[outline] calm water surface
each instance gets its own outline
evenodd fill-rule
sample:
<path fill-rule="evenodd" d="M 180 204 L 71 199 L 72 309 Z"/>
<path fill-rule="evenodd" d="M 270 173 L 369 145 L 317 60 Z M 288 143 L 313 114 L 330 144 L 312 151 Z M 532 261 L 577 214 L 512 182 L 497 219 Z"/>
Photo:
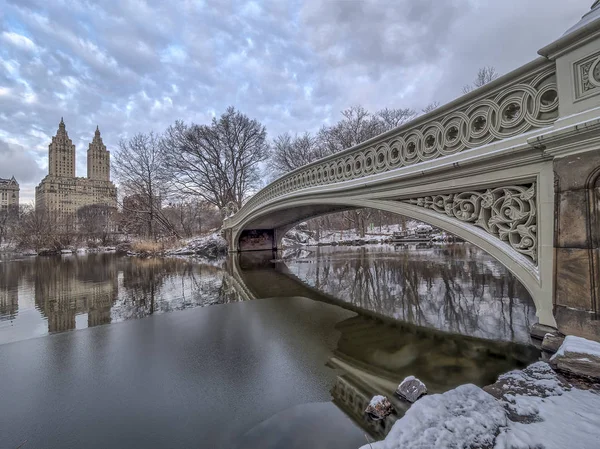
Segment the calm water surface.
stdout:
<path fill-rule="evenodd" d="M 0 447 L 62 448 L 66 447 L 115 448 L 148 447 L 159 448 L 357 448 L 369 439 L 383 438 L 396 417 L 377 423 L 365 419 L 363 411 L 373 394 L 388 394 L 400 416 L 407 405 L 391 396 L 396 386 L 408 374 L 422 378 L 431 392 L 442 392 L 468 381 L 482 386 L 493 382 L 499 373 L 528 364 L 539 356 L 528 343 L 528 328 L 535 320 L 535 310 L 527 292 L 497 262 L 470 245 L 425 248 L 380 246 L 364 248 L 318 248 L 275 255 L 254 253 L 211 263 L 182 259 L 139 259 L 106 254 L 0 261 Z"/>

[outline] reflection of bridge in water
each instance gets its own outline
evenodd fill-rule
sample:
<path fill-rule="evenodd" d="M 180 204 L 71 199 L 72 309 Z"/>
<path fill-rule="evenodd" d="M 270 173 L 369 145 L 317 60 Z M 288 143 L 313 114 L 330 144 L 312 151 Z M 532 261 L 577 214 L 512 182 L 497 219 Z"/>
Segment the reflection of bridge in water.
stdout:
<path fill-rule="evenodd" d="M 276 259 L 276 254 L 269 252 L 250 252 L 230 257 L 228 264 L 230 274 L 245 298 L 292 296 L 303 296 L 320 301 L 332 303 L 376 317 L 473 337 L 525 343 L 529 342 L 529 330 L 535 319 L 535 308 L 527 292 L 509 272 L 482 251 L 469 245 L 458 245 L 417 250 L 395 249 L 387 245 L 358 249 L 321 247 L 303 258 Z"/>
<path fill-rule="evenodd" d="M 359 312 L 357 316 L 345 320 L 335 325 L 341 335 L 328 365 L 337 371 L 336 381 L 331 391 L 333 402 L 368 434 L 377 439 L 384 437 L 398 417 L 393 415 L 382 421 L 372 421 L 363 413 L 371 398 L 377 394 L 385 394 L 392 402 L 398 414 L 402 414 L 410 405 L 393 395 L 398 384 L 408 375 L 416 375 L 425 382 L 430 393 L 442 392 L 465 383 L 472 383 L 482 386 L 493 383 L 499 374 L 511 369 L 524 366 L 537 359 L 539 352 L 533 347 L 513 341 L 486 340 L 419 326 L 409 322 L 393 321 L 380 312 L 367 309 L 370 300 L 361 306 L 360 301 L 351 303 L 340 298 L 340 294 L 328 293 L 308 284 L 292 273 L 295 263 L 304 267 L 310 266 L 314 272 L 336 272 L 343 266 L 342 275 L 356 281 L 356 271 L 375 271 L 366 265 L 375 262 L 385 265 L 384 260 L 398 262 L 399 257 L 385 257 L 385 252 L 362 261 L 357 255 L 366 252 L 339 248 L 333 251 L 336 255 L 333 266 L 322 253 L 316 258 L 307 257 L 299 260 L 288 260 L 287 265 L 270 252 L 243 253 L 229 258 L 226 284 L 236 291 L 238 300 L 288 296 L 303 296 L 319 301 L 334 303 Z M 479 270 L 472 275 L 481 282 L 484 276 L 492 276 Z M 495 276 L 507 283 L 503 270 Z M 355 262 L 355 269 L 348 271 L 349 261 Z M 319 285 L 321 289 L 329 284 L 321 279 Z M 422 258 L 431 264 L 431 257 L 423 254 Z M 343 258 L 343 252 L 349 252 L 353 257 Z M 526 325 L 521 335 L 528 336 Z M 394 250 L 388 247 L 388 251 L 393 255 Z M 531 315 L 533 306 L 529 300 Z M 380 266 L 378 271 L 387 271 Z"/>

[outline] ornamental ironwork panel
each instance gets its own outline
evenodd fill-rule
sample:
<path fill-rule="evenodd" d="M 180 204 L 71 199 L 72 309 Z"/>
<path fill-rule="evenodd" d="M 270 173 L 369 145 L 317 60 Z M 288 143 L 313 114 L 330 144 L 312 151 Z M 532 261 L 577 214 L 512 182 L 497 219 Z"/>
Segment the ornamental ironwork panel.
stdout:
<path fill-rule="evenodd" d="M 491 189 L 434 195 L 402 200 L 403 202 L 426 208 L 474 225 L 482 228 L 490 234 L 509 244 L 512 248 L 530 258 L 533 262 L 537 264 L 537 227 L 536 184 L 531 184 L 500 187 Z"/>

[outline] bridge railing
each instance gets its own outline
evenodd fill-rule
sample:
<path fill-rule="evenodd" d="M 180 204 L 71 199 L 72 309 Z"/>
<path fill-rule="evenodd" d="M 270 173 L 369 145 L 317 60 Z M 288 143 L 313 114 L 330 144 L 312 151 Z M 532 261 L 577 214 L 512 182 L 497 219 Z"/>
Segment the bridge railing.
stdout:
<path fill-rule="evenodd" d="M 551 125 L 558 118 L 558 98 L 555 63 L 544 58 L 539 58 L 510 73 L 431 112 L 406 123 L 399 127 L 360 144 L 316 161 L 282 176 L 249 199 L 236 215 L 241 218 L 248 212 L 283 195 L 311 187 L 331 184 L 364 177 L 454 154 Z M 235 216 L 227 220 L 225 224 L 235 220 Z"/>

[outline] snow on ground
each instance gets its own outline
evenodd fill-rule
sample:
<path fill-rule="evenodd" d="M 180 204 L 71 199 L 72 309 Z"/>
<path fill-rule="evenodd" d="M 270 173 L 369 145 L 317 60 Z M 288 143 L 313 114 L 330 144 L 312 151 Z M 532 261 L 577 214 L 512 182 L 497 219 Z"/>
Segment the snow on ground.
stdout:
<path fill-rule="evenodd" d="M 486 388 L 491 394 L 473 385 L 464 385 L 443 394 L 427 396 L 417 401 L 393 427 L 384 441 L 364 446 L 360 449 L 474 448 L 515 449 L 600 449 L 600 386 L 591 384 L 584 385 L 570 383 L 560 376 L 545 362 L 537 362 L 522 370 L 513 371 L 500 376 L 497 383 Z M 590 347 L 587 343 L 574 341 L 580 347 Z"/>
<path fill-rule="evenodd" d="M 287 232 L 285 237 L 281 240 L 284 247 L 297 246 L 315 246 L 319 244 L 326 245 L 335 242 L 342 242 L 360 240 L 372 241 L 378 243 L 391 237 L 393 233 L 401 231 L 402 226 L 398 224 L 396 225 L 385 225 L 381 227 L 377 226 L 367 230 L 364 237 L 361 237 L 359 232 L 355 229 L 349 230 L 321 230 L 317 240 L 315 231 L 309 231 L 304 228 L 300 229 L 295 228 Z M 429 225 L 420 225 L 413 221 L 407 221 L 407 230 L 413 231 L 420 227 L 431 228 Z"/>

